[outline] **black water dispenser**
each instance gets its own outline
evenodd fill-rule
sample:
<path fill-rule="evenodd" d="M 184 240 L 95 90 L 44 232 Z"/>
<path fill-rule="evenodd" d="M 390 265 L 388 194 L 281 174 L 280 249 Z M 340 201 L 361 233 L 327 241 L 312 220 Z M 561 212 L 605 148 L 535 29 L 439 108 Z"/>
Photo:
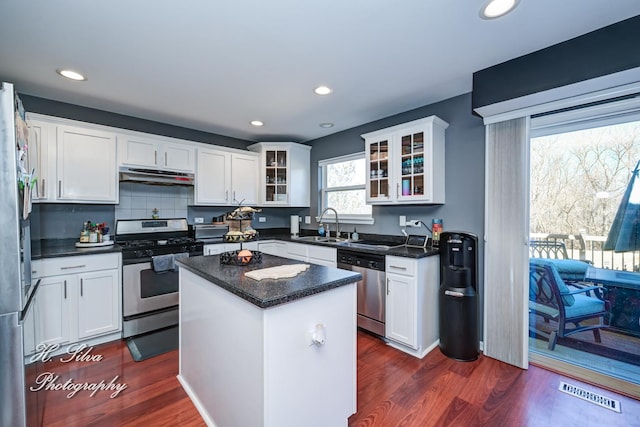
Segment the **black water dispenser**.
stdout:
<path fill-rule="evenodd" d="M 439 319 L 440 349 L 442 353 L 448 357 L 463 361 L 471 361 L 477 359 L 479 351 L 478 326 L 478 299 L 477 295 L 478 281 L 478 272 L 477 268 L 478 260 L 477 249 L 478 239 L 476 235 L 464 232 L 442 232 L 440 238 L 440 278 L 439 303 Z"/>

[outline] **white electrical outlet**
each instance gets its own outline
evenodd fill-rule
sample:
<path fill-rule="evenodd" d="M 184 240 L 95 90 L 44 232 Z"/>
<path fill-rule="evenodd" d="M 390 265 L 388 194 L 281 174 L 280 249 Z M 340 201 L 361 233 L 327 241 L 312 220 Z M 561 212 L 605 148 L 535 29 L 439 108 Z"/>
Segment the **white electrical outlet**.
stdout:
<path fill-rule="evenodd" d="M 405 227 L 406 225 L 406 216 L 399 216 L 399 226 L 401 227 Z"/>
<path fill-rule="evenodd" d="M 311 216 L 305 216 L 305 219 L 304 220 L 305 224 L 311 224 Z"/>
<path fill-rule="evenodd" d="M 266 222 L 266 217 L 260 216 L 262 217 L 258 217 L 258 222 L 262 223 Z"/>
<path fill-rule="evenodd" d="M 198 217 L 194 218 L 194 223 L 199 224 L 205 223 L 204 222 L 204 218 L 202 217 Z"/>

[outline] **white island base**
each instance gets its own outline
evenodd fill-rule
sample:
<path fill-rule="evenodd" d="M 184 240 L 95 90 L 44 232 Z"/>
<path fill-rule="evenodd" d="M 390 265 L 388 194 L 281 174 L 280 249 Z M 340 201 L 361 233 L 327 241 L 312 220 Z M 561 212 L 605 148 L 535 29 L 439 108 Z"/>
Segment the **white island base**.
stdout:
<path fill-rule="evenodd" d="M 322 427 L 347 426 L 349 416 L 356 411 L 356 283 L 329 290 L 269 308 L 261 308 L 181 267 L 180 272 L 180 317 L 179 380 L 208 426 L 223 427 L 300 427 Z M 312 344 L 312 333 L 318 324 L 325 324 L 325 341 L 323 345 Z"/>

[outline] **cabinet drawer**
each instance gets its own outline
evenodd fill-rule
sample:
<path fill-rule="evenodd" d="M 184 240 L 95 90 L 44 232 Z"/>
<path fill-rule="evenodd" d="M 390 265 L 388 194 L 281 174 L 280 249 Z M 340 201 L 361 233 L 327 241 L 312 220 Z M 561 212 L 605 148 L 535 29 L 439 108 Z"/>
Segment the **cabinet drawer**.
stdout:
<path fill-rule="evenodd" d="M 120 262 L 120 253 L 110 253 L 108 254 L 75 256 L 52 258 L 38 260 L 38 263 L 32 263 L 33 277 L 45 277 L 63 274 L 69 274 L 109 269 L 115 269 L 119 268 Z"/>
<path fill-rule="evenodd" d="M 387 273 L 393 273 L 412 277 L 416 275 L 417 262 L 415 259 L 400 257 L 386 256 L 386 269 Z"/>

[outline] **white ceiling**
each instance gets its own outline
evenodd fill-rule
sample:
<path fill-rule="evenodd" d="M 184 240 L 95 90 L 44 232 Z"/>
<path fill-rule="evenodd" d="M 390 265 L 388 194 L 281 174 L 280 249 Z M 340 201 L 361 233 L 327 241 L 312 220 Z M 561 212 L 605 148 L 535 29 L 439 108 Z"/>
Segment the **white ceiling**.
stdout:
<path fill-rule="evenodd" d="M 478 11 L 486 0 L 324 0 L 316 2 L 301 0 L 181 0 L 120 0 L 98 1 L 64 0 L 3 0 L 0 9 L 0 79 L 15 83 L 18 92 L 253 141 L 288 140 L 303 142 L 472 91 L 473 72 L 640 14 L 640 0 L 522 0 L 513 12 L 498 20 L 481 20 Z M 69 66 L 86 74 L 88 82 L 72 82 L 57 76 L 55 69 Z M 335 89 L 332 95 L 319 98 L 312 89 L 323 83 Z M 261 129 L 248 124 L 254 118 L 266 122 Z M 332 129 L 319 128 L 321 122 L 336 123 Z"/>

